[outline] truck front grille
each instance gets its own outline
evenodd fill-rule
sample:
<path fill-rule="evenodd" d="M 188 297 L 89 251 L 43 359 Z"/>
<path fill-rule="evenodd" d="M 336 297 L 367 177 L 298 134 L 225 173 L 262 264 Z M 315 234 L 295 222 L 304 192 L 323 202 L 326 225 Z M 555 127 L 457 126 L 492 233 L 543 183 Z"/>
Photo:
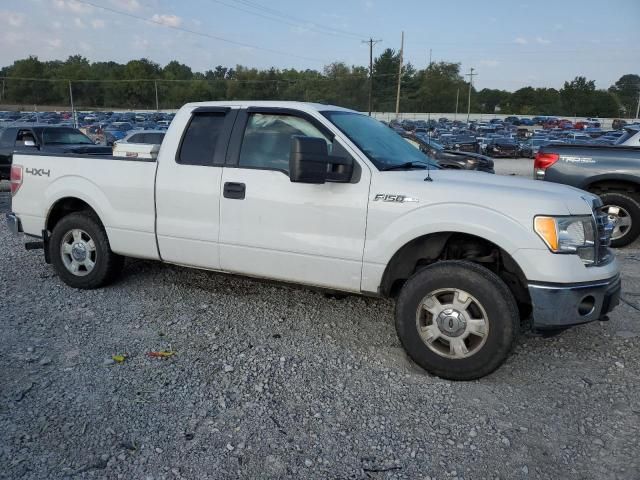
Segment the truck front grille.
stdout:
<path fill-rule="evenodd" d="M 594 205 L 594 211 L 593 211 L 596 227 L 596 254 L 595 265 L 601 265 L 610 261 L 612 254 L 611 250 L 609 248 L 611 241 L 611 237 L 614 226 L 609 220 L 608 215 L 602 211 L 602 205 L 600 201 L 598 205 Z"/>

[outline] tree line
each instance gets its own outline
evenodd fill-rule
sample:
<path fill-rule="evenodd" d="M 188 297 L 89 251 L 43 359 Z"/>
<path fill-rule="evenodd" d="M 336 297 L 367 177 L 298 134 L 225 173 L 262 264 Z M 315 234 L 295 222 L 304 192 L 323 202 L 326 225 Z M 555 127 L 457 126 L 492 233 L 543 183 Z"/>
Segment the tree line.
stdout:
<path fill-rule="evenodd" d="M 155 109 L 157 104 L 160 109 L 176 108 L 189 101 L 249 99 L 296 100 L 335 104 L 363 111 L 368 109 L 369 68 L 361 66 L 350 66 L 340 62 L 331 63 L 321 70 L 271 69 L 262 70 L 238 65 L 233 68 L 218 66 L 204 72 L 194 72 L 190 67 L 175 60 L 163 66 L 144 58 L 122 64 L 114 62 L 91 62 L 78 54 L 65 60 L 42 61 L 33 55 L 0 69 L 2 84 L 0 104 L 33 105 L 68 105 L 70 101 L 70 84 L 76 108 L 114 108 Z M 626 74 L 606 90 L 596 89 L 594 81 L 581 76 L 565 82 L 561 89 L 525 87 L 513 92 L 497 89 L 472 89 L 471 111 L 477 113 L 505 113 L 523 115 L 544 115 L 621 117 L 634 115 L 640 92 L 640 74 Z M 436 62 L 423 69 L 416 69 L 410 63 L 403 66 L 400 108 L 402 112 L 449 112 L 466 110 L 469 85 L 461 74 L 459 63 Z M 395 111 L 396 93 L 400 54 L 392 49 L 387 49 L 374 60 L 372 75 L 373 88 L 372 107 L 374 111 Z"/>

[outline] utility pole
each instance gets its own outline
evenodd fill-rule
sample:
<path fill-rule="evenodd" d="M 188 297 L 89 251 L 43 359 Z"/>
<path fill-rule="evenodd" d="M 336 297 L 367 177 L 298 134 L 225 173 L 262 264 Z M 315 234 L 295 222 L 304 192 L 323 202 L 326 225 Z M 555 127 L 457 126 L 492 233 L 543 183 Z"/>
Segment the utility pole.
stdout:
<path fill-rule="evenodd" d="M 372 109 L 372 104 L 373 70 L 373 46 L 382 40 L 375 40 L 372 38 L 366 41 L 361 42 L 369 44 L 369 54 L 370 59 L 369 64 L 369 77 L 368 106 L 368 113 L 371 117 Z"/>
<path fill-rule="evenodd" d="M 156 111 L 159 111 L 158 91 L 157 83 L 156 79 L 155 81 L 154 79 L 155 93 Z"/>
<path fill-rule="evenodd" d="M 470 73 L 465 75 L 470 77 L 469 83 L 468 98 L 468 106 L 467 119 L 467 123 L 469 122 L 470 114 L 470 109 L 471 93 L 473 78 L 473 76 L 478 75 L 473 73 L 474 72 L 474 68 L 470 68 Z"/>
<path fill-rule="evenodd" d="M 402 76 L 403 58 L 404 34 L 404 30 L 402 33 L 401 39 L 400 60 L 399 64 L 398 83 L 397 87 L 396 110 L 396 119 L 398 118 L 399 112 L 400 101 L 401 83 Z"/>
<path fill-rule="evenodd" d="M 432 50 L 430 47 L 429 52 L 429 60 L 428 67 L 431 67 L 432 63 Z"/>
<path fill-rule="evenodd" d="M 72 86 L 70 79 L 68 82 L 69 86 L 70 103 L 73 122 L 74 128 L 77 128 L 77 120 L 75 112 L 73 97 Z"/>
<path fill-rule="evenodd" d="M 456 102 L 455 113 L 454 120 L 457 120 L 458 109 L 459 101 L 459 87 L 456 92 Z"/>
<path fill-rule="evenodd" d="M 636 119 L 640 118 L 640 86 L 639 84 L 638 101 L 635 118 Z"/>

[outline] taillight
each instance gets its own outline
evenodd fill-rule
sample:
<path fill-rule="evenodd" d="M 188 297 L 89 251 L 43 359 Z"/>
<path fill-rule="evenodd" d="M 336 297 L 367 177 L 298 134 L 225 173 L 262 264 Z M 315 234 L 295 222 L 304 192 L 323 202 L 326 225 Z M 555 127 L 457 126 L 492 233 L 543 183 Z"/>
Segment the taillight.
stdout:
<path fill-rule="evenodd" d="M 535 157 L 534 166 L 534 178 L 539 180 L 543 180 L 545 176 L 546 169 L 552 166 L 558 161 L 560 157 L 558 153 L 550 153 L 538 152 Z"/>
<path fill-rule="evenodd" d="M 23 167 L 20 165 L 11 165 L 10 176 L 11 195 L 13 196 L 17 193 L 21 186 L 23 181 Z"/>

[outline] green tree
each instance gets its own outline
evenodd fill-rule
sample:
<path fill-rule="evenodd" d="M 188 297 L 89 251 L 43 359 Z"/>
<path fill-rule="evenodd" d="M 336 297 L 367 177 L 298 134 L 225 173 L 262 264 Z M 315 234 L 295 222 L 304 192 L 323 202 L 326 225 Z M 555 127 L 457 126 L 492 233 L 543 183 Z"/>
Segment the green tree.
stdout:
<path fill-rule="evenodd" d="M 43 62 L 40 61 L 37 56 L 29 56 L 28 58 L 15 61 L 7 70 L 7 76 L 21 78 L 32 79 L 34 80 L 7 80 L 5 88 L 5 94 L 8 100 L 20 105 L 39 104 L 45 104 L 55 99 L 55 94 L 49 82 L 44 82 L 40 79 L 48 79 L 48 73 Z"/>
<path fill-rule="evenodd" d="M 502 112 L 511 111 L 509 108 L 510 101 L 512 93 L 502 90 L 485 88 L 476 93 L 476 102 L 479 106 L 482 113 L 495 113 L 498 106 Z"/>
<path fill-rule="evenodd" d="M 123 82 L 119 89 L 121 94 L 121 102 L 133 108 L 155 108 L 155 90 L 153 80 L 160 78 L 161 70 L 159 65 L 147 59 L 143 59 L 130 61 L 124 66 L 123 75 L 123 80 L 130 80 Z"/>
<path fill-rule="evenodd" d="M 465 110 L 467 96 L 469 85 L 464 80 L 460 73 L 460 63 L 439 62 L 437 63 L 432 63 L 421 76 L 421 80 L 418 95 L 420 101 L 418 105 L 421 111 L 430 112 L 451 112 L 456 110 L 456 99 L 458 96 L 459 111 Z M 475 98 L 473 90 L 472 91 L 473 98 Z"/>
<path fill-rule="evenodd" d="M 387 48 L 383 53 L 374 59 L 373 68 L 373 109 L 376 111 L 395 111 L 398 72 L 399 70 L 400 58 L 399 53 L 392 49 Z"/>
<path fill-rule="evenodd" d="M 609 92 L 616 96 L 623 110 L 616 112 L 614 116 L 617 116 L 621 113 L 625 114 L 630 118 L 634 116 L 637 108 L 637 105 L 640 100 L 640 75 L 634 74 L 627 74 L 622 76 L 609 88 Z"/>
<path fill-rule="evenodd" d="M 588 114 L 589 116 L 602 117 L 613 117 L 617 116 L 620 110 L 620 106 L 616 97 L 613 93 L 602 90 L 597 90 L 593 95 L 591 106 L 591 110 Z"/>
<path fill-rule="evenodd" d="M 560 96 L 563 114 L 568 115 L 574 115 L 583 116 L 588 115 L 592 112 L 595 88 L 595 81 L 589 80 L 582 76 L 577 76 L 574 80 L 564 83 L 564 87 L 560 91 Z"/>

